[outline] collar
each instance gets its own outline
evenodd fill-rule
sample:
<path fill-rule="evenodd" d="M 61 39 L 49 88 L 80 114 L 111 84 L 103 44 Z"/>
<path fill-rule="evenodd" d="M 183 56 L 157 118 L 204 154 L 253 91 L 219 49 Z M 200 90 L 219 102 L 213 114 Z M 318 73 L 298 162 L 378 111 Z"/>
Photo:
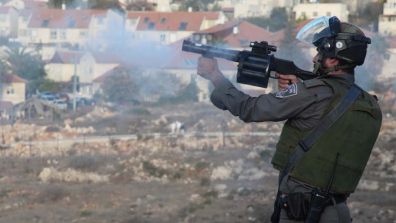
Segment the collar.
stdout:
<path fill-rule="evenodd" d="M 325 75 L 317 78 L 317 79 L 328 78 L 337 80 L 341 82 L 341 84 L 342 84 L 349 87 L 355 83 L 355 76 L 351 74 L 331 74 L 329 75 Z"/>

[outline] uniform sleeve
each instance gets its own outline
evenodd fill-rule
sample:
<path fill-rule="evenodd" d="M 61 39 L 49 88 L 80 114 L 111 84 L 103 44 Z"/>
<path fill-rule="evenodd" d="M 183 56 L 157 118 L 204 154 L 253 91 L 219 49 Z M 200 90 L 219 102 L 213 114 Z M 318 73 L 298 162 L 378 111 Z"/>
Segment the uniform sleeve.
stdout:
<path fill-rule="evenodd" d="M 217 107 L 223 110 L 227 110 L 234 115 L 239 117 L 242 121 L 249 122 L 274 121 L 286 120 L 296 116 L 307 107 L 316 102 L 316 96 L 307 89 L 304 84 L 300 83 L 290 85 L 282 91 L 276 93 L 264 94 L 258 97 L 252 97 L 236 89 L 228 79 L 224 78 L 216 87 L 211 96 L 212 103 Z"/>

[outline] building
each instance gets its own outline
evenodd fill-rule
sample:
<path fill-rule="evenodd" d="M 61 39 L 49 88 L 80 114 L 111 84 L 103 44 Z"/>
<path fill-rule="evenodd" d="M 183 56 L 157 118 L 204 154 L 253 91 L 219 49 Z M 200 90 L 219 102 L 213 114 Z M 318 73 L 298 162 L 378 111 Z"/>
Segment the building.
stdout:
<path fill-rule="evenodd" d="M 339 18 L 341 22 L 348 22 L 348 19 L 349 13 L 347 9 L 347 5 L 342 3 L 313 3 L 311 4 L 307 3 L 305 4 L 298 4 L 294 6 L 293 11 L 294 17 L 296 20 L 301 19 L 315 19 L 323 16 L 330 17 L 335 16 Z"/>
<path fill-rule="evenodd" d="M 26 93 L 26 85 L 27 81 L 26 80 L 21 78 L 16 75 L 12 75 L 10 74 L 5 76 L 2 83 L 0 83 L 0 102 L 2 102 L 4 106 L 8 104 L 9 105 L 11 104 L 10 103 L 14 105 L 25 101 Z"/>
<path fill-rule="evenodd" d="M 125 24 L 126 40 L 131 43 L 136 42 L 154 42 L 164 44 L 173 43 L 189 36 L 195 32 L 209 28 L 219 24 L 225 23 L 227 19 L 223 12 L 128 12 L 127 18 Z"/>
<path fill-rule="evenodd" d="M 17 10 L 28 9 L 44 9 L 48 8 L 48 2 L 44 1 L 25 0 L 11 0 L 4 5 L 16 8 Z"/>
<path fill-rule="evenodd" d="M 19 18 L 18 39 L 20 43 L 24 45 L 33 44 L 62 44 L 67 43 L 71 44 L 77 48 L 86 48 L 91 47 L 99 50 L 103 50 L 110 45 L 120 39 L 123 33 L 124 17 L 118 13 L 111 10 L 84 10 L 40 9 L 31 10 L 25 9 L 20 12 Z"/>
<path fill-rule="evenodd" d="M 220 24 L 208 29 L 197 32 L 193 34 L 193 42 L 205 44 L 209 44 L 214 41 L 219 40 L 223 42 L 226 46 L 237 49 L 241 49 L 250 48 L 250 42 L 258 41 L 259 42 L 268 40 L 272 33 L 268 31 L 250 23 L 246 21 L 230 21 L 223 24 Z"/>
<path fill-rule="evenodd" d="M 383 6 L 383 15 L 379 15 L 379 24 L 378 29 L 379 27 L 379 33 L 385 36 L 395 36 L 396 34 L 396 0 L 388 0 Z"/>
<path fill-rule="evenodd" d="M 3 37 L 10 37 L 14 38 L 17 36 L 18 24 L 18 12 L 15 8 L 8 6 L 0 6 L 0 36 Z"/>
<path fill-rule="evenodd" d="M 67 51 L 57 51 L 52 58 L 48 63 L 47 67 L 47 78 L 54 81 L 59 82 L 71 82 L 76 70 L 76 75 L 79 76 L 81 75 L 80 60 L 84 56 L 85 52 Z"/>

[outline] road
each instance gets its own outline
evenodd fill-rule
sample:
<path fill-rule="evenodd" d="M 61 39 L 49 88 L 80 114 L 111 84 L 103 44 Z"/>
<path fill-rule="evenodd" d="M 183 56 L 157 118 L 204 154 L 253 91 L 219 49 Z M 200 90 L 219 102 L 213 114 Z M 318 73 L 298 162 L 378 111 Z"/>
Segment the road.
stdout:
<path fill-rule="evenodd" d="M 12 147 L 21 144 L 36 146 L 40 145 L 41 146 L 56 146 L 60 144 L 63 146 L 67 145 L 71 145 L 75 143 L 80 143 L 107 142 L 110 140 L 122 140 L 126 141 L 131 140 L 137 140 L 139 135 L 135 134 L 132 134 L 130 135 L 114 135 L 82 137 L 62 139 L 57 140 L 57 139 L 53 140 L 39 141 L 22 141 L 5 145 L 8 147 Z M 142 137 L 167 138 L 174 138 L 179 136 L 188 137 L 193 137 L 198 134 L 205 137 L 216 136 L 218 137 L 224 134 L 221 132 L 202 132 L 200 133 L 192 132 L 182 134 L 160 133 L 156 133 L 140 134 L 139 136 Z M 279 136 L 281 132 L 226 132 L 225 135 L 228 136 Z"/>

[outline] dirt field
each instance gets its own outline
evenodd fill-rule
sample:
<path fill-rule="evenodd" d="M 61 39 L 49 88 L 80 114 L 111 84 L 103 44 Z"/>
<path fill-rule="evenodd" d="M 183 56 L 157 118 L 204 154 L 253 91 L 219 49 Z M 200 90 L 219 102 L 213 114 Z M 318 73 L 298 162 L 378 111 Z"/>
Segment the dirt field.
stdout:
<path fill-rule="evenodd" d="M 141 137 L 137 140 L 125 141 L 111 141 L 100 144 L 75 144 L 71 147 L 49 153 L 39 148 L 30 148 L 35 151 L 32 156 L 10 156 L 4 157 L 5 151 L 0 151 L 0 222 L 14 223 L 25 222 L 89 222 L 172 223 L 216 223 L 269 222 L 276 189 L 277 173 L 269 163 L 278 137 L 271 136 L 259 137 L 255 136 L 227 137 L 224 144 L 222 136 L 210 137 L 205 138 L 197 134 L 191 137 L 180 135 L 168 138 Z M 348 200 L 354 222 L 377 222 L 396 223 L 396 163 L 394 146 L 396 138 L 393 134 L 396 127 L 394 118 L 385 118 L 383 133 L 378 140 L 358 189 Z M 171 108 L 165 113 L 159 108 L 150 109 L 150 115 L 111 116 L 96 121 L 82 120 L 70 124 L 70 128 L 79 128 L 83 126 L 94 126 L 93 135 L 111 131 L 115 134 L 158 132 L 169 132 L 169 124 L 177 120 L 187 125 L 187 131 L 221 131 L 221 119 L 227 120 L 227 131 L 241 132 L 260 131 L 280 131 L 281 123 L 246 124 L 226 113 L 220 112 L 210 106 L 198 106 L 192 105 L 190 113 L 177 107 Z M 66 126 L 59 126 L 60 134 Z M 10 149 L 22 150 L 23 146 Z"/>

